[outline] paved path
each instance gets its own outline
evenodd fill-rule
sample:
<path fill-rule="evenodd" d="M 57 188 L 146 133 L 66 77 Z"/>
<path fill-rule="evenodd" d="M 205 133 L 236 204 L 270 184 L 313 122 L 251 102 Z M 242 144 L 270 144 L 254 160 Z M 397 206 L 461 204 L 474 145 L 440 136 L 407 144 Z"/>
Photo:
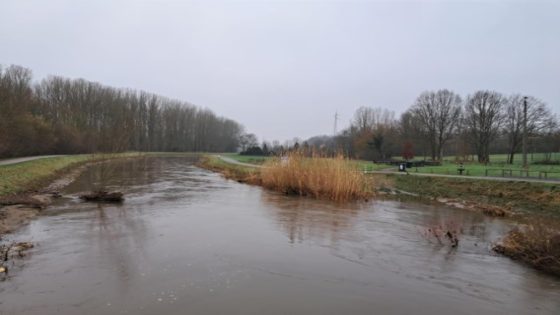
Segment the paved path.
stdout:
<path fill-rule="evenodd" d="M 451 178 L 466 179 L 479 180 L 502 181 L 528 182 L 541 183 L 556 184 L 560 184 L 560 180 L 531 178 L 509 177 L 478 176 L 453 175 L 409 172 L 408 175 L 429 177 Z M 248 163 L 244 163 L 228 157 L 218 155 L 219 158 L 226 162 L 242 166 L 258 168 L 262 168 L 264 166 Z M 376 174 L 399 175 L 407 175 L 407 173 L 403 172 L 394 171 L 388 170 L 382 170 L 378 171 L 366 171 L 365 174 Z"/>
<path fill-rule="evenodd" d="M 16 158 L 0 160 L 0 166 L 15 164 L 34 160 L 46 158 L 56 157 L 65 156 L 63 155 L 42 155 L 44 156 L 40 156 L 24 157 Z"/>
<path fill-rule="evenodd" d="M 247 163 L 241 162 L 231 158 L 220 155 L 217 155 L 220 159 L 228 163 L 242 166 L 258 168 L 263 168 L 263 166 L 261 165 Z"/>

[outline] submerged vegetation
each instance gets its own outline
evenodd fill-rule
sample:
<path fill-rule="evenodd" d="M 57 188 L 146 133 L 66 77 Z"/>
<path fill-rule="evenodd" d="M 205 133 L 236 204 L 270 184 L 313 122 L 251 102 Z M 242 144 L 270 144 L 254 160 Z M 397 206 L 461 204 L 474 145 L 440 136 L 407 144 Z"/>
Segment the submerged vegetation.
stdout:
<path fill-rule="evenodd" d="M 90 154 L 54 157 L 34 160 L 10 165 L 0 166 L 0 197 L 40 188 L 58 175 L 69 170 L 69 169 L 88 162 L 94 162 L 117 158 L 134 157 L 139 155 L 139 153 L 116 153 L 114 154 Z"/>

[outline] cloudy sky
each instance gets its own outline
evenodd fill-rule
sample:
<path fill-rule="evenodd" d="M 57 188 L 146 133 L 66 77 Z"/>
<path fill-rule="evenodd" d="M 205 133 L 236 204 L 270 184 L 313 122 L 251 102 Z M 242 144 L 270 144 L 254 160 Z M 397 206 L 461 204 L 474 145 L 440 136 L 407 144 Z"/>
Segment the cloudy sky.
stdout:
<path fill-rule="evenodd" d="M 411 105 L 418 94 L 425 90 L 449 88 L 464 96 L 478 89 L 491 89 L 506 93 L 524 93 L 539 97 L 560 114 L 560 1 L 317 1 L 216 1 L 142 0 L 50 1 L 0 0 L 0 65 L 17 64 L 31 68 L 38 79 L 50 74 L 91 80 L 114 86 L 140 89 L 187 101 L 239 121 L 262 139 L 281 140 L 333 133 L 334 113 L 340 113 L 339 129 L 347 124 L 358 106 L 389 107 L 398 114 Z"/>

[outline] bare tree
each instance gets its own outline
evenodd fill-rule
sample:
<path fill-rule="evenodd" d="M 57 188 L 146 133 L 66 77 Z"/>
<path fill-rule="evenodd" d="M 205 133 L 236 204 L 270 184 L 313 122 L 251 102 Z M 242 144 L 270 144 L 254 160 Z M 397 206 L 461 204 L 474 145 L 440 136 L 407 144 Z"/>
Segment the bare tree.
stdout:
<path fill-rule="evenodd" d="M 417 99 L 410 111 L 414 118 L 420 125 L 420 131 L 426 138 L 430 146 L 432 160 L 441 160 L 444 146 L 454 133 L 460 119 L 461 111 L 461 98 L 450 90 L 446 90 L 430 91 L 422 93 Z"/>
<path fill-rule="evenodd" d="M 524 109 L 523 105 L 524 97 L 520 95 L 513 95 L 507 99 L 507 105 L 505 106 L 504 131 L 508 141 L 508 163 L 513 164 L 515 154 L 519 149 L 522 141 L 524 118 Z M 553 123 L 554 118 L 550 111 L 544 103 L 534 97 L 527 97 L 527 131 L 529 135 L 533 135 L 542 131 Z"/>
<path fill-rule="evenodd" d="M 487 91 L 478 91 L 467 98 L 465 109 L 465 114 L 464 121 L 471 141 L 476 151 L 479 163 L 488 163 L 490 154 L 490 144 L 497 136 L 503 121 L 503 108 L 506 100 L 499 92 Z"/>

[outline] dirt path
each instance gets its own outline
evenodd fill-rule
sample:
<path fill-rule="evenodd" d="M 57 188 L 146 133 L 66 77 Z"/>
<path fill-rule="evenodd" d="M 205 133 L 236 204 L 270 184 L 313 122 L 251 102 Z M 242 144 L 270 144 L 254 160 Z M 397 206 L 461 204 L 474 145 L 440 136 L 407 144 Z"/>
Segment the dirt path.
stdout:
<path fill-rule="evenodd" d="M 63 155 L 42 155 L 44 156 L 40 156 L 24 157 L 16 158 L 0 160 L 0 166 L 2 166 L 20 163 L 34 160 L 47 158 L 65 156 Z"/>

